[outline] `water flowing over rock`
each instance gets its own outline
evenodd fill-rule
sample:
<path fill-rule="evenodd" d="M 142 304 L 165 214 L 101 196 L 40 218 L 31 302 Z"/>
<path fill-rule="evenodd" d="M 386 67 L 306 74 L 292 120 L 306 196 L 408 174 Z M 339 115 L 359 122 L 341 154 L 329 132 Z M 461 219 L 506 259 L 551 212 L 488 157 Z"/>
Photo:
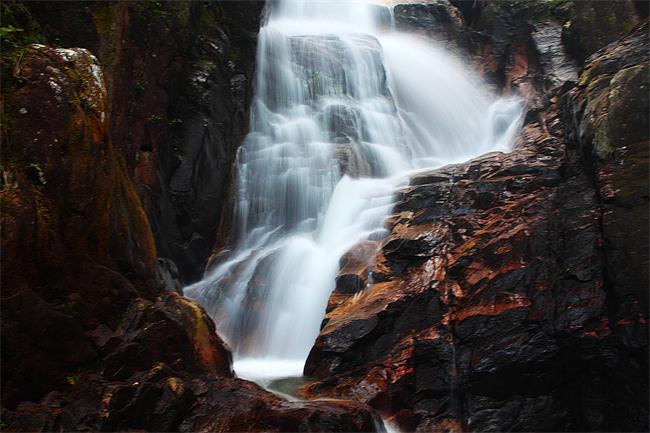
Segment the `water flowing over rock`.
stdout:
<path fill-rule="evenodd" d="M 0 425 L 4 431 L 149 431 L 214 432 L 377 431 L 430 432 L 495 431 L 648 431 L 649 101 L 648 1 L 494 0 L 321 0 L 48 2 L 16 0 L 2 3 L 2 157 L 0 172 L 2 375 Z"/>
<path fill-rule="evenodd" d="M 234 348 L 235 368 L 248 377 L 255 377 L 250 368 L 257 366 L 261 377 L 278 367 L 277 375 L 300 375 L 304 361 L 317 334 L 319 322 L 334 284 L 340 258 L 357 243 L 384 237 L 384 220 L 393 204 L 393 192 L 409 170 L 461 160 L 492 150 L 509 151 L 521 120 L 521 106 L 519 98 L 499 99 L 487 92 L 459 60 L 420 39 L 376 25 L 373 10 L 363 1 L 347 2 L 343 10 L 337 2 L 278 1 L 271 6 L 268 19 L 260 31 L 257 58 L 256 94 L 251 113 L 251 130 L 237 156 L 238 179 L 233 218 L 232 246 L 218 255 L 203 281 L 185 288 L 184 293 L 204 305 L 216 320 L 219 331 Z M 351 274 L 338 277 L 341 292 L 359 292 L 368 276 Z M 425 76 L 429 81 L 427 88 L 419 85 Z"/>

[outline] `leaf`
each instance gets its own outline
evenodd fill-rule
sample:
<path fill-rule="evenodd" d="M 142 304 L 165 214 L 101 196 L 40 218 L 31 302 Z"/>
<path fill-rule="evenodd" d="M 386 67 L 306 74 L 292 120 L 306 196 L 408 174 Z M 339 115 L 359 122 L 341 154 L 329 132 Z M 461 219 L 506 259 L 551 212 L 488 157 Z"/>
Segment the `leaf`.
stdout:
<path fill-rule="evenodd" d="M 1 27 L 0 28 L 0 37 L 2 37 L 8 34 L 17 32 L 21 32 L 24 30 L 20 28 L 16 28 L 10 25 L 9 26 Z"/>

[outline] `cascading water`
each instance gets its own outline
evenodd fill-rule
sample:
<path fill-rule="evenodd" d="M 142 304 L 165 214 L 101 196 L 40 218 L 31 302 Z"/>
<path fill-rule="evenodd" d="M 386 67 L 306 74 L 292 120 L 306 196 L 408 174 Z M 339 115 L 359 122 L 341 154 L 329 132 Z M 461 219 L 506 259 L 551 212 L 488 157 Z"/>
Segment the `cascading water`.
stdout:
<path fill-rule="evenodd" d="M 362 0 L 280 0 L 268 4 L 267 19 L 259 34 L 255 91 L 251 114 L 251 131 L 237 154 L 237 190 L 233 218 L 233 248 L 220 254 L 218 262 L 203 280 L 184 289 L 186 295 L 199 301 L 214 318 L 220 333 L 231 345 L 235 359 L 235 369 L 240 376 L 258 380 L 301 375 L 304 362 L 317 336 L 342 255 L 359 242 L 385 236 L 384 222 L 393 205 L 393 194 L 413 170 L 463 161 L 493 150 L 509 151 L 521 122 L 522 105 L 519 99 L 495 99 L 465 68 L 461 62 L 428 42 L 375 25 L 372 7 Z"/>

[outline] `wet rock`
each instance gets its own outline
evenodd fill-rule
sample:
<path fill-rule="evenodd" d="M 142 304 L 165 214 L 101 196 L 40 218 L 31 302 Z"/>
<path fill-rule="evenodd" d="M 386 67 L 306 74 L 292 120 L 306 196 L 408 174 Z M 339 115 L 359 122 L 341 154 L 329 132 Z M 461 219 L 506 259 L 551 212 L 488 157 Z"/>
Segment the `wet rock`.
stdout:
<path fill-rule="evenodd" d="M 156 251 L 148 221 L 121 159 L 107 134 L 106 93 L 97 61 L 87 50 L 33 46 L 25 49 L 15 72 L 21 79 L 7 98 L 7 112 L 13 119 L 4 153 L 12 157 L 2 166 L 2 299 L 3 367 L 6 373 L 2 375 L 2 429 L 9 431 L 124 431 L 131 430 L 170 431 L 208 429 L 212 431 L 266 431 L 270 428 L 289 430 L 376 431 L 376 414 L 358 403 L 289 403 L 257 386 L 233 377 L 230 351 L 216 334 L 214 324 L 200 306 L 163 287 L 160 280 L 160 266 L 174 267 L 162 260 L 156 266 Z M 225 412 L 223 401 L 232 406 Z"/>
<path fill-rule="evenodd" d="M 180 431 L 218 431 L 222 432 L 239 431 L 259 432 L 264 431 L 336 431 L 369 432 L 378 431 L 381 420 L 363 405 L 352 402 L 287 402 L 274 395 L 264 391 L 257 384 L 241 381 L 224 381 L 217 383 L 212 383 L 208 391 L 202 398 L 202 405 L 195 409 L 192 414 L 181 426 Z"/>
<path fill-rule="evenodd" d="M 650 109 L 647 90 L 650 86 L 648 75 L 647 21 L 621 42 L 600 51 L 589 60 L 580 77 L 579 84 L 566 95 L 565 110 L 567 134 L 572 138 L 572 143 L 585 158 L 594 174 L 598 188 L 597 193 L 603 208 L 602 220 L 608 281 L 615 303 L 610 320 L 637 323 L 636 315 L 648 310 L 648 295 L 645 289 L 648 278 L 649 253 L 646 239 L 648 235 L 648 152 L 649 134 L 648 117 L 644 114 Z"/>
<path fill-rule="evenodd" d="M 338 143 L 334 146 L 334 153 L 338 163 L 340 173 L 345 174 L 354 178 L 370 174 L 371 170 L 368 164 L 357 149 L 361 144 L 351 142 L 346 138 L 341 139 L 337 139 Z"/>
<path fill-rule="evenodd" d="M 156 251 L 151 231 L 139 200 L 122 164 L 107 136 L 106 93 L 101 71 L 95 57 L 84 49 L 55 49 L 43 46 L 30 46 L 24 50 L 21 59 L 14 72 L 20 83 L 7 98 L 7 113 L 12 119 L 4 152 L 10 163 L 3 165 L 4 178 L 12 181 L 3 184 L 1 192 L 3 233 L 2 242 L 2 293 L 3 305 L 12 307 L 3 311 L 2 330 L 9 337 L 4 341 L 3 364 L 12 374 L 3 376 L 2 404 L 13 408 L 22 400 L 38 401 L 43 395 L 66 382 L 66 378 L 83 366 L 96 361 L 98 356 L 86 332 L 102 324 L 114 327 L 128 301 L 136 296 L 151 297 L 155 291 L 154 272 Z M 25 108 L 27 114 L 20 114 L 20 108 Z"/>
<path fill-rule="evenodd" d="M 330 139 L 333 143 L 337 140 L 343 140 L 352 142 L 360 139 L 359 133 L 361 130 L 361 120 L 357 109 L 343 104 L 330 104 L 324 111 L 326 129 L 330 135 Z"/>
<path fill-rule="evenodd" d="M 126 312 L 122 323 L 117 332 L 121 340 L 119 346 L 102 360 L 102 371 L 105 376 L 111 378 L 124 379 L 139 371 L 149 370 L 159 361 L 188 372 L 201 373 L 226 377 L 232 376 L 231 356 L 229 351 L 217 335 L 212 322 L 198 305 L 174 293 L 162 293 L 158 301 L 154 303 L 141 299 L 134 300 Z"/>
<path fill-rule="evenodd" d="M 354 274 L 340 274 L 336 279 L 336 291 L 346 294 L 353 294 L 359 292 L 363 287 L 363 282 L 362 278 L 358 275 Z"/>
<path fill-rule="evenodd" d="M 83 5 L 33 1 L 21 3 L 29 22 L 13 23 L 18 28 L 37 27 L 39 36 L 57 46 L 83 47 L 94 53 L 104 71 L 108 96 L 105 103 L 108 120 L 108 136 L 125 161 L 128 172 L 150 221 L 160 256 L 172 260 L 178 267 L 180 279 L 184 284 L 200 279 L 216 239 L 223 243 L 228 234 L 215 235 L 227 212 L 231 180 L 231 168 L 235 153 L 248 129 L 248 108 L 250 103 L 257 34 L 264 0 L 242 2 L 233 1 L 211 2 L 88 2 Z"/>
<path fill-rule="evenodd" d="M 609 266 L 618 251 L 635 250 L 636 258 L 628 265 L 645 269 L 645 251 L 625 242 L 609 252 L 602 241 L 613 231 L 601 223 L 601 215 L 610 215 L 607 199 L 601 199 L 603 178 L 610 182 L 635 170 L 622 170 L 606 178 L 596 168 L 623 161 L 644 172 L 642 183 L 647 184 L 647 158 L 623 159 L 616 150 L 598 154 L 598 144 L 615 137 L 628 144 L 640 142 L 647 148 L 646 121 L 629 112 L 628 134 L 609 132 L 596 138 L 596 128 L 624 108 L 617 101 L 629 100 L 638 112 L 647 112 L 647 99 L 631 94 L 646 86 L 645 55 L 640 55 L 642 30 L 603 52 L 602 57 L 587 65 L 579 85 L 561 101 L 556 93 L 568 90 L 572 84 L 540 86 L 536 92 L 556 87 L 543 110 L 529 117 L 513 154 L 490 154 L 472 161 L 417 175 L 403 192 L 391 220 L 391 232 L 384 241 L 369 272 L 382 276 L 348 298 L 334 292 L 319 336 L 307 361 L 305 372 L 317 378 L 300 389 L 303 396 L 355 399 L 390 414 L 401 427 L 410 431 L 469 428 L 481 431 L 647 429 L 647 399 L 638 397 L 647 389 L 646 361 L 647 343 L 640 345 L 638 336 L 647 334 L 647 299 L 633 288 L 647 287 L 630 279 L 610 280 L 621 265 Z M 633 187 L 627 196 L 618 186 L 612 202 L 621 194 L 637 206 L 646 206 L 647 193 Z M 619 213 L 618 228 L 637 220 Z M 567 113 L 573 117 L 566 132 L 561 124 Z M 636 180 L 620 178 L 621 183 L 633 186 Z M 640 275 L 629 268 L 625 275 Z M 526 76 L 539 77 L 539 70 Z"/>
<path fill-rule="evenodd" d="M 356 50 L 362 50 L 366 61 L 372 64 L 369 68 L 383 71 L 382 52 L 380 44 L 376 38 L 368 35 L 355 35 L 346 42 L 333 35 L 325 35 L 321 36 L 290 36 L 292 51 L 300 53 L 295 59 L 296 67 L 302 74 L 310 102 L 316 101 L 318 97 L 325 95 L 322 89 L 338 86 L 342 95 L 348 95 L 352 90 L 353 86 L 340 85 L 354 77 L 348 77 L 349 65 L 352 60 L 347 43 L 353 43 Z M 385 82 L 386 78 L 385 71 L 376 87 L 382 92 L 388 92 Z M 272 81 L 278 71 L 270 69 L 264 73 Z M 380 96 L 389 96 L 387 93 Z M 267 100 L 272 100 L 267 95 Z M 318 57 L 314 55 L 317 51 Z"/>
<path fill-rule="evenodd" d="M 444 42 L 449 46 L 455 48 L 459 47 L 463 49 L 468 49 L 468 41 L 461 12 L 457 8 L 453 3 L 447 0 L 435 0 L 423 2 L 407 2 L 395 5 L 393 9 L 395 27 L 399 30 L 422 34 Z"/>
<path fill-rule="evenodd" d="M 569 16 L 563 27 L 563 38 L 567 45 L 569 52 L 579 60 L 583 61 L 597 50 L 626 35 L 637 24 L 639 19 L 633 1 L 597 2 L 572 1 L 570 5 Z"/>
<path fill-rule="evenodd" d="M 227 220 L 233 161 L 237 150 L 248 129 L 248 108 L 250 104 L 256 41 L 263 2 L 249 2 L 225 2 L 221 4 L 189 4 L 190 21 L 183 25 L 181 32 L 189 32 L 192 36 L 182 40 L 172 64 L 180 60 L 181 64 L 172 69 L 166 81 L 166 91 L 169 96 L 169 114 L 166 120 L 167 135 L 159 138 L 152 146 L 157 148 L 160 162 L 157 170 L 162 181 L 159 194 L 148 192 L 153 201 L 150 213 L 161 255 L 170 258 L 177 264 L 182 283 L 199 280 L 213 248 L 219 249 L 227 238 L 227 233 L 221 232 L 218 236 L 219 227 Z M 215 27 L 207 23 L 218 23 Z M 143 48 L 135 47 L 138 52 Z"/>
<path fill-rule="evenodd" d="M 181 294 L 182 286 L 178 269 L 174 262 L 168 259 L 158 258 L 156 265 L 156 275 L 161 285 L 168 290 Z"/>
<path fill-rule="evenodd" d="M 557 87 L 568 81 L 577 81 L 578 75 L 578 67 L 577 62 L 569 58 L 562 43 L 562 28 L 560 24 L 552 21 L 535 24 L 535 29 L 531 34 L 539 54 L 539 59 L 541 64 L 545 71 L 545 77 L 548 88 Z"/>

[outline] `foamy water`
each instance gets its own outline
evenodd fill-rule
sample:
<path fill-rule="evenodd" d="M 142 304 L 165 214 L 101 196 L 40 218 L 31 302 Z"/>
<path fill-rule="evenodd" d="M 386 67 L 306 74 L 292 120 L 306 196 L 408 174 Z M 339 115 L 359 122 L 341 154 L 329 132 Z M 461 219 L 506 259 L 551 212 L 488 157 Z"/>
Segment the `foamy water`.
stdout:
<path fill-rule="evenodd" d="M 252 104 L 251 130 L 237 155 L 237 190 L 233 216 L 233 244 L 199 282 L 185 288 L 185 294 L 201 303 L 216 321 L 218 331 L 232 347 L 238 376 L 264 383 L 276 378 L 301 375 L 305 360 L 317 336 L 329 296 L 334 287 L 340 257 L 358 242 L 385 237 L 384 223 L 393 208 L 395 191 L 407 182 L 410 172 L 460 162 L 490 151 L 510 151 L 522 120 L 522 102 L 519 98 L 497 99 L 462 62 L 429 41 L 376 26 L 369 5 L 363 1 L 335 1 L 282 0 L 275 2 L 259 35 L 256 63 L 255 96 Z"/>

